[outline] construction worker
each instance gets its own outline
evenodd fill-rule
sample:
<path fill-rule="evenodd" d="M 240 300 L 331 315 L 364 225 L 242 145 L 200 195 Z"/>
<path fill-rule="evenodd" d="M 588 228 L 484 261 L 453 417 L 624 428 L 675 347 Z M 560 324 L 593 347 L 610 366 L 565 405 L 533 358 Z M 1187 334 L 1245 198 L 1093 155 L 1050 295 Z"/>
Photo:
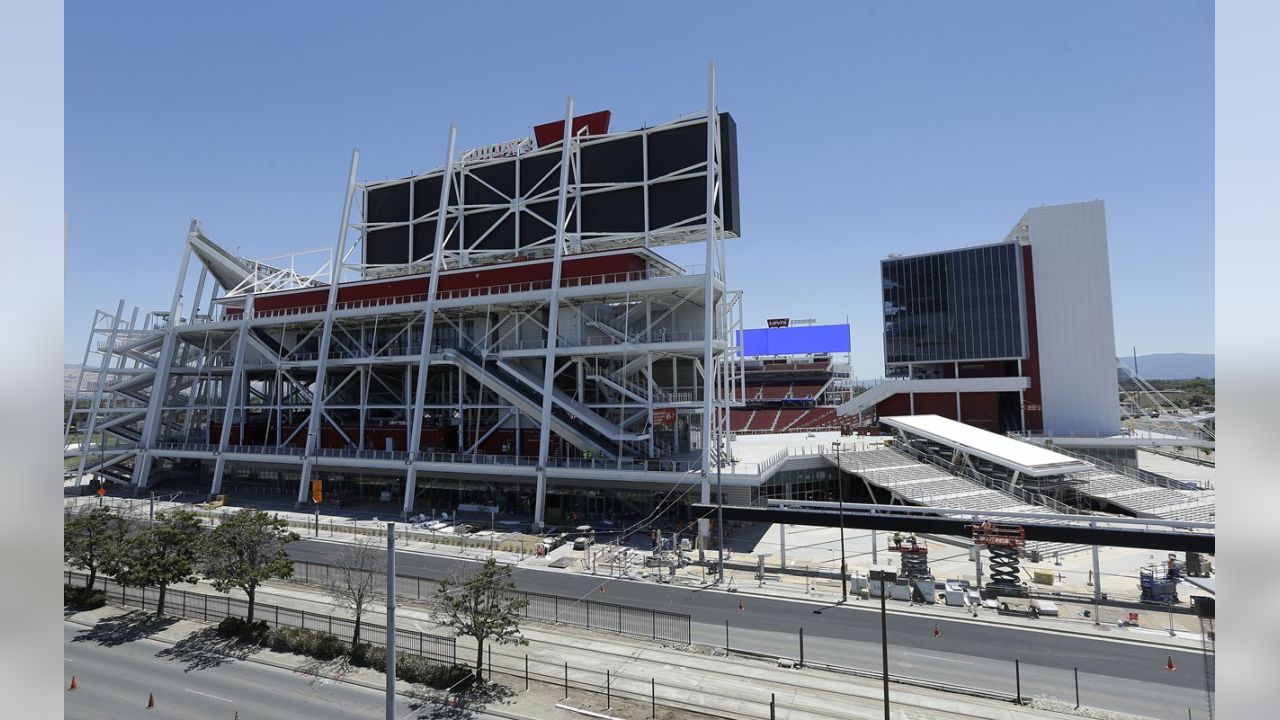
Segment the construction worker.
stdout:
<path fill-rule="evenodd" d="M 902 540 L 900 532 L 895 531 L 892 536 L 892 542 L 896 548 L 900 548 Z"/>
<path fill-rule="evenodd" d="M 909 542 L 913 550 L 917 549 L 917 540 L 916 535 L 913 531 L 909 536 Z"/>

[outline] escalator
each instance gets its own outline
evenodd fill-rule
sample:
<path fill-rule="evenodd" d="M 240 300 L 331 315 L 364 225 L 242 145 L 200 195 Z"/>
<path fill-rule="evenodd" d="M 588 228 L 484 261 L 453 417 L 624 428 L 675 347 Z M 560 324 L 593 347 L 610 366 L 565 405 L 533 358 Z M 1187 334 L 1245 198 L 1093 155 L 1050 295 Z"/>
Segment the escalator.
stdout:
<path fill-rule="evenodd" d="M 522 411 L 534 417 L 540 417 L 542 402 L 542 393 L 501 365 L 496 358 L 483 359 L 472 351 L 456 348 L 444 350 L 445 356 L 452 354 L 460 358 L 459 366 L 491 390 L 497 393 L 509 402 L 520 406 Z M 552 429 L 581 450 L 598 453 L 603 457 L 617 458 L 617 439 L 613 439 L 553 401 L 551 405 Z"/>

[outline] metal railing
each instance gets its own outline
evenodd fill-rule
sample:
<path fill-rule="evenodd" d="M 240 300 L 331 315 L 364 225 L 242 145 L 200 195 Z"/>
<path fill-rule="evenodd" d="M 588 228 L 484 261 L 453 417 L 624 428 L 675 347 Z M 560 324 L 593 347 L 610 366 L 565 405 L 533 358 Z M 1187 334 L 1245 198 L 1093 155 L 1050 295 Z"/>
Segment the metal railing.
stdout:
<path fill-rule="evenodd" d="M 1184 483 L 1153 473 L 1116 464 L 1059 446 L 1054 446 L 1053 451 L 1073 457 L 1090 463 L 1101 469 L 1145 483 L 1175 490 L 1189 490 Z"/>
<path fill-rule="evenodd" d="M 525 619 L 577 626 L 589 629 L 687 645 L 691 643 L 691 617 L 686 614 L 674 613 L 577 598 L 530 592 L 518 591 L 514 594 L 529 600 L 521 614 Z M 396 597 L 422 602 L 436 595 L 439 577 L 396 575 Z M 294 561 L 294 580 L 309 584 L 322 584 L 332 570 L 332 566 L 304 561 Z M 385 574 L 375 575 L 375 586 L 385 587 Z"/>
<path fill-rule="evenodd" d="M 414 462 L 524 467 L 537 467 L 537 457 L 478 453 L 421 452 L 413 456 Z M 646 472 L 689 473 L 701 469 L 698 461 L 659 459 L 624 458 L 621 463 L 621 470 Z M 318 457 L 372 459 L 406 462 L 411 458 L 407 451 L 361 450 L 353 448 L 317 448 L 313 454 Z M 547 467 L 578 469 L 619 470 L 618 461 L 605 458 L 548 457 Z M 305 456 L 305 449 L 297 446 L 247 445 L 228 445 L 225 451 L 229 453 L 279 455 L 298 457 Z M 213 444 L 160 442 L 150 446 L 154 450 L 217 453 L 219 447 Z M 746 467 L 751 464 L 739 463 L 740 466 Z"/>
<path fill-rule="evenodd" d="M 561 278 L 560 289 L 647 280 L 670 277 L 692 276 L 702 274 L 704 266 L 687 266 L 676 271 L 657 267 L 643 270 L 575 277 Z M 537 292 L 551 289 L 553 283 L 548 279 L 479 287 L 437 291 L 436 300 L 446 300 L 476 298 L 524 292 Z M 429 292 L 387 297 L 335 302 L 334 311 L 401 306 L 427 302 Z M 254 309 L 250 319 L 268 318 L 322 312 L 328 308 L 324 302 L 292 307 L 272 309 Z M 239 313 L 233 318 L 239 320 Z"/>
<path fill-rule="evenodd" d="M 231 617 L 247 618 L 248 601 L 229 596 L 195 592 L 169 587 L 165 593 L 165 615 L 215 622 Z M 255 620 L 265 621 L 272 628 L 292 627 L 328 633 L 349 644 L 354 636 L 354 621 L 328 614 L 320 614 L 259 602 L 255 602 Z M 456 663 L 456 640 L 451 637 L 397 628 L 395 638 L 397 651 L 419 655 L 435 663 L 451 665 Z M 144 610 L 157 608 L 159 589 L 154 587 L 126 587 L 107 577 L 99 575 L 95 587 L 106 592 L 108 601 L 126 607 L 136 607 Z M 385 646 L 387 637 L 385 625 L 361 622 L 361 641 Z M 84 585 L 88 575 L 68 570 L 64 572 L 66 584 Z"/>
<path fill-rule="evenodd" d="M 987 488 L 1013 497 L 1028 505 L 1048 507 L 1061 514 L 1073 514 L 1078 515 L 1089 514 L 1042 494 L 1033 492 L 999 480 L 965 466 L 954 467 L 944 461 L 907 444 L 900 444 L 896 447 L 915 459 L 937 467 L 954 475 L 975 481 Z"/>

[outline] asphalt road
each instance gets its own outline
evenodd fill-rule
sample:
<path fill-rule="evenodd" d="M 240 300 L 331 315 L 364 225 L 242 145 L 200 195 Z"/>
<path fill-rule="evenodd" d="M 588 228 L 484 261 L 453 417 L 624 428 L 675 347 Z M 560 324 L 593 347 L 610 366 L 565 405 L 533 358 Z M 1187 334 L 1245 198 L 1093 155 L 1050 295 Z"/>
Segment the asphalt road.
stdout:
<path fill-rule="evenodd" d="M 959 620 L 950 620 L 890 611 L 888 619 L 890 674 L 1014 694 L 1016 659 L 1024 697 L 1048 695 L 1075 702 L 1074 668 L 1079 668 L 1080 700 L 1085 705 L 1173 720 L 1207 716 L 1202 657 L 1199 652 L 1173 651 L 1141 644 Z M 694 642 L 723 648 L 727 622 L 730 648 L 795 658 L 799 653 L 799 628 L 805 629 L 805 660 L 879 672 L 881 663 L 879 603 L 860 601 L 844 606 L 818 606 L 813 603 L 611 579 L 600 593 L 601 577 L 522 568 L 513 576 L 520 590 L 582 598 L 691 615 Z M 397 553 L 397 575 L 436 579 L 463 568 L 470 561 L 415 553 Z M 289 553 L 298 560 L 326 562 L 335 544 L 305 539 L 292 545 Z M 1171 654 L 1177 670 L 1169 671 L 1165 664 Z"/>
<path fill-rule="evenodd" d="M 68 720 L 120 720 L 161 717 L 222 720 L 238 717 L 242 720 L 315 720 L 319 718 L 379 718 L 385 713 L 384 692 L 360 686 L 311 677 L 265 664 L 174 651 L 176 646 L 148 639 L 95 638 L 91 628 L 64 621 L 64 688 L 75 675 L 79 688 L 64 693 L 64 717 Z M 399 696 L 397 718 L 427 717 L 427 710 L 415 714 L 415 702 Z M 147 710 L 148 695 L 155 695 L 156 708 Z M 493 715 L 480 714 L 476 717 L 496 720 Z"/>

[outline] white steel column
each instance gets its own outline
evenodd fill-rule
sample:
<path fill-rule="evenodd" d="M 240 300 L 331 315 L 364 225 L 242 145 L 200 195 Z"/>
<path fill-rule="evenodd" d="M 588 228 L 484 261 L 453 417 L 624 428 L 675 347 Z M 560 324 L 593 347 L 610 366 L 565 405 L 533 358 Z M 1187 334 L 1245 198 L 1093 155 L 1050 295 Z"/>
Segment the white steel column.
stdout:
<path fill-rule="evenodd" d="M 90 355 L 97 329 L 99 318 L 106 314 L 95 310 L 95 318 L 87 338 L 86 347 L 79 370 L 70 412 L 64 425 L 64 449 L 68 444 L 71 425 L 76 415 L 76 411 L 86 366 Z M 117 312 L 117 316 L 123 312 L 124 301 L 122 298 Z M 81 445 L 85 444 L 83 439 Z"/>
<path fill-rule="evenodd" d="M 90 405 L 88 417 L 81 439 L 80 448 L 81 456 L 76 478 L 76 487 L 78 491 L 81 486 L 84 470 L 88 457 L 88 448 L 95 428 L 103 391 L 105 385 L 110 363 L 110 358 L 118 330 L 123 321 L 122 317 L 125 304 L 125 300 L 121 299 L 118 305 L 117 312 L 112 321 L 112 328 L 108 336 L 106 348 L 102 352 L 102 356 L 95 385 L 95 391 Z M 90 343 L 91 345 L 94 333 L 90 332 Z M 135 459 L 135 466 L 139 461 Z"/>
<path fill-rule="evenodd" d="M 192 250 L 191 240 L 199 231 L 199 219 L 192 219 L 190 226 L 170 308 L 169 320 L 156 370 L 153 385 L 139 445 L 139 450 L 131 480 L 136 490 L 147 485 L 151 462 L 151 457 L 147 450 L 154 443 L 160 428 L 164 397 L 167 393 L 168 379 L 176 340 L 182 290 L 185 284 L 187 270 Z"/>
<path fill-rule="evenodd" d="M 544 373 L 540 422 L 540 432 L 533 530 L 540 533 L 544 525 L 546 486 L 546 469 L 551 441 L 550 428 L 552 409 L 552 389 L 554 381 L 559 309 L 559 293 L 565 229 L 565 213 L 574 102 L 572 96 L 567 99 L 561 153 L 560 182 L 558 191 L 555 240 L 553 255 L 552 278 L 548 298 L 548 328 L 544 359 Z"/>
<path fill-rule="evenodd" d="M 230 437 L 231 423 L 241 388 L 244 383 L 244 353 L 249 331 L 249 320 L 252 316 L 254 296 L 250 293 L 246 295 L 244 310 L 241 315 L 231 376 L 226 392 L 226 399 L 210 495 L 215 496 L 221 492 L 223 476 L 225 468 L 225 457 Z M 242 433 L 247 417 L 247 411 L 241 403 L 241 420 L 240 424 Z"/>
<path fill-rule="evenodd" d="M 653 370 L 653 353 L 646 349 L 645 354 L 646 367 L 645 371 L 646 377 L 646 408 L 649 431 L 648 446 L 648 455 L 651 459 L 657 455 L 655 441 L 657 428 L 653 421 L 653 405 L 654 391 Z M 645 295 L 645 333 L 649 332 L 652 325 L 651 312 L 651 296 Z M 649 340 L 647 336 L 644 343 L 648 345 Z"/>
<path fill-rule="evenodd" d="M 313 386 L 310 412 L 301 473 L 296 503 L 299 507 L 306 501 L 320 432 L 320 421 L 325 393 L 325 377 L 333 323 L 333 315 L 345 258 L 345 245 L 350 210 L 355 189 L 359 155 L 358 149 L 353 149 L 345 198 L 342 213 L 339 235 L 336 242 L 330 268 L 330 284 L 324 319 L 315 378 Z"/>
<path fill-rule="evenodd" d="M 1020 432 L 1025 435 L 1029 433 L 1026 425 L 1026 411 L 1025 390 L 1020 389 L 1018 393 L 1020 418 Z M 1017 373 L 1019 377 L 1023 377 L 1022 359 L 1017 359 Z"/>
<path fill-rule="evenodd" d="M 428 290 L 423 313 L 423 330 L 412 414 L 411 433 L 406 443 L 408 451 L 406 478 L 402 515 L 406 520 L 413 504 L 417 472 L 415 461 L 420 445 L 431 348 L 433 341 L 435 303 L 444 243 L 448 203 L 451 185 L 456 136 L 456 126 L 450 126 L 446 160 L 437 215 Z"/>
<path fill-rule="evenodd" d="M 204 341 L 201 346 L 201 351 L 196 360 L 195 372 L 190 387 L 187 408 L 183 419 L 182 436 L 185 442 L 189 442 L 190 428 L 194 415 L 195 402 L 202 382 L 200 377 L 204 370 L 206 361 L 209 354 L 209 334 L 206 330 L 204 337 Z"/>
<path fill-rule="evenodd" d="M 359 413 L 359 431 L 358 450 L 365 450 L 366 420 L 367 414 L 369 383 L 369 376 L 371 372 L 372 364 L 360 366 Z"/>
<path fill-rule="evenodd" d="M 707 172 L 704 285 L 704 329 L 703 380 L 702 384 L 703 399 L 700 501 L 705 504 L 710 502 L 710 475 L 714 384 L 713 375 L 714 291 L 714 276 L 718 261 L 715 243 L 715 182 L 713 169 L 715 162 L 715 64 L 710 62 L 708 71 L 707 150 Z M 705 548 L 709 533 L 709 522 L 705 517 L 698 520 L 700 541 Z"/>

